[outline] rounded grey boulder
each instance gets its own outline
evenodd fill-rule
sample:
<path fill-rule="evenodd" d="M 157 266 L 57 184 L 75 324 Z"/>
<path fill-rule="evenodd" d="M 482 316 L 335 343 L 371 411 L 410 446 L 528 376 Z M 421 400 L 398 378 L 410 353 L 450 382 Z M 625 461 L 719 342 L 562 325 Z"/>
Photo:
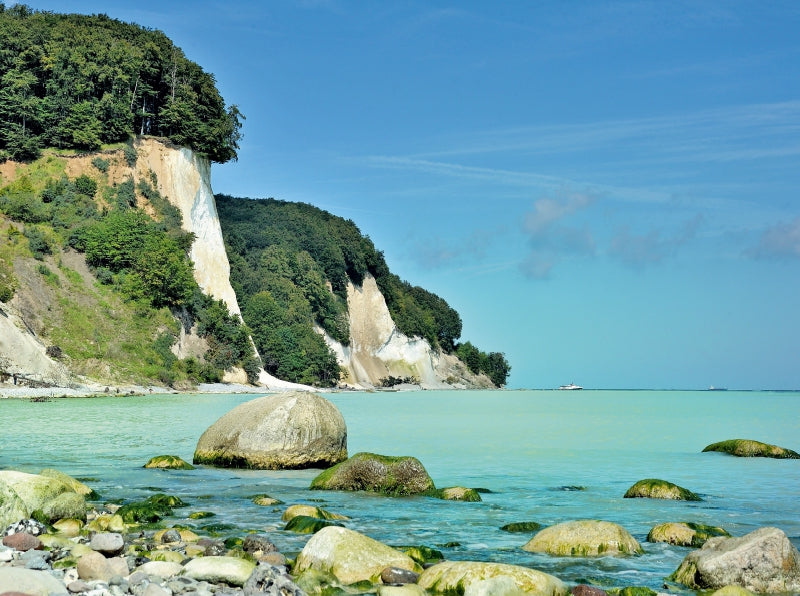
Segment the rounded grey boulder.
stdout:
<path fill-rule="evenodd" d="M 741 537 L 714 537 L 705 542 L 702 548 L 689 553 L 679 567 L 668 579 L 685 585 L 694 590 L 716 589 L 731 585 L 739 586 L 757 593 L 769 593 L 800 592 L 800 552 L 795 548 L 782 530 L 772 527 L 763 527 Z"/>
<path fill-rule="evenodd" d="M 227 467 L 266 469 L 300 469 L 312 467 L 329 467 L 347 458 L 347 432 L 343 416 L 331 402 L 314 393 L 292 391 L 263 397 L 241 404 L 223 416 L 203 433 L 199 440 L 194 454 L 193 463 Z"/>

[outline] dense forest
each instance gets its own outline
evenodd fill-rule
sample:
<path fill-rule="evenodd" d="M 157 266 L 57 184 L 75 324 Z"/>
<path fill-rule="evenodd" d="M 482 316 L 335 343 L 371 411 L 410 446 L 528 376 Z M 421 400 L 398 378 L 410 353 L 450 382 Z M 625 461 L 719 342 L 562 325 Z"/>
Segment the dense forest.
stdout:
<path fill-rule="evenodd" d="M 135 135 L 153 135 L 169 139 L 177 145 L 190 147 L 216 163 L 236 159 L 242 117 L 236 106 L 226 107 L 215 85 L 214 77 L 189 59 L 162 32 L 115 20 L 103 15 L 64 15 L 32 10 L 23 5 L 7 7 L 0 1 L 0 158 L 28 161 L 37 158 L 44 147 L 86 150 L 95 150 L 106 144 L 125 141 Z"/>
<path fill-rule="evenodd" d="M 410 337 L 423 337 L 434 347 L 457 355 L 475 373 L 485 372 L 498 387 L 505 384 L 511 368 L 502 353 L 483 353 L 469 342 L 457 343 L 463 329 L 460 316 L 444 299 L 418 286 L 413 286 L 390 272 L 383 255 L 354 223 L 308 204 L 268 199 L 255 200 L 216 195 L 216 201 L 231 268 L 231 281 L 240 303 L 244 320 L 251 330 L 266 370 L 279 377 L 299 382 L 319 384 L 333 383 L 338 376 L 338 367 L 334 355 L 308 322 L 313 320 L 334 339 L 345 345 L 350 341 L 345 298 L 348 281 L 360 286 L 366 275 L 372 275 L 385 298 L 392 318 L 400 331 Z"/>

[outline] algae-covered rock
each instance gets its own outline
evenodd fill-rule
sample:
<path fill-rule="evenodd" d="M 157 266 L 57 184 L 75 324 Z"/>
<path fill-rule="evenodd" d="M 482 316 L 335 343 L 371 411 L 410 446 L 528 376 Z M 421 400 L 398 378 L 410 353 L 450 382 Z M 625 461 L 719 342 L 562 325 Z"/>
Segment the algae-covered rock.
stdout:
<path fill-rule="evenodd" d="M 288 507 L 282 515 L 281 519 L 284 521 L 288 521 L 297 516 L 306 516 L 324 520 L 346 520 L 350 519 L 346 516 L 330 512 L 317 506 L 301 504 L 296 504 Z"/>
<path fill-rule="evenodd" d="M 73 492 L 65 492 L 51 499 L 44 504 L 41 510 L 50 523 L 65 518 L 72 518 L 86 521 L 86 503 L 83 496 Z"/>
<path fill-rule="evenodd" d="M 444 500 L 462 501 L 469 502 L 478 502 L 482 501 L 479 493 L 475 489 L 458 486 L 454 487 L 449 487 L 438 490 L 436 496 Z"/>
<path fill-rule="evenodd" d="M 609 596 L 656 596 L 658 593 L 650 588 L 643 586 L 628 586 L 623 588 L 608 590 Z"/>
<path fill-rule="evenodd" d="M 362 581 L 377 582 L 383 569 L 387 567 L 396 567 L 418 572 L 422 569 L 415 561 L 398 550 L 357 532 L 342 527 L 330 526 L 322 529 L 312 536 L 297 557 L 294 568 L 294 574 L 301 574 L 308 569 L 331 574 L 344 584 L 351 584 Z"/>
<path fill-rule="evenodd" d="M 207 464 L 216 466 L 264 469 L 299 469 L 313 467 L 328 467 L 347 458 L 347 434 L 345 422 L 340 412 L 331 402 L 316 394 L 304 392 L 288 392 L 263 397 L 241 404 L 223 416 L 204 432 L 198 441 L 193 460 L 195 464 Z"/>
<path fill-rule="evenodd" d="M 733 439 L 711 444 L 705 447 L 702 452 L 720 452 L 739 457 L 764 457 L 782 459 L 800 459 L 800 454 L 792 450 L 774 445 L 753 440 L 743 439 Z"/>
<path fill-rule="evenodd" d="M 668 580 L 677 582 L 695 590 L 719 589 L 731 585 L 737 585 L 757 593 L 800 592 L 800 554 L 781 530 L 773 527 L 763 527 L 742 537 L 717 537 L 709 539 L 700 549 L 690 552 Z"/>
<path fill-rule="evenodd" d="M 428 493 L 435 490 L 433 481 L 419 460 L 413 457 L 403 456 L 397 457 L 380 455 L 369 453 L 359 453 L 319 474 L 311 483 L 310 489 L 359 491 L 361 490 L 396 496 Z"/>
<path fill-rule="evenodd" d="M 24 503 L 29 512 L 42 509 L 47 502 L 65 492 L 74 492 L 68 485 L 58 479 L 49 477 L 10 470 L 1 470 L 0 475 L 0 481 L 8 485 Z"/>
<path fill-rule="evenodd" d="M 344 524 L 337 522 L 310 516 L 302 515 L 296 515 L 291 517 L 284 528 L 284 530 L 304 534 L 313 534 L 325 527 L 336 525 L 341 526 Z"/>
<path fill-rule="evenodd" d="M 419 564 L 424 566 L 444 560 L 444 556 L 442 552 L 436 549 L 422 545 L 418 545 L 414 546 L 401 546 L 396 548 L 406 554 Z"/>
<path fill-rule="evenodd" d="M 122 506 L 117 513 L 125 523 L 154 523 L 173 513 L 173 508 L 186 505 L 180 498 L 163 494 L 156 494 L 143 501 L 130 503 Z"/>
<path fill-rule="evenodd" d="M 648 534 L 647 539 L 648 542 L 662 542 L 672 544 L 678 546 L 695 547 L 696 548 L 701 546 L 710 538 L 718 536 L 731 536 L 728 532 L 722 528 L 689 522 L 669 522 L 653 527 Z"/>
<path fill-rule="evenodd" d="M 62 536 L 70 538 L 78 536 L 83 528 L 84 522 L 78 519 L 66 519 L 62 518 L 53 524 L 53 528 Z"/>
<path fill-rule="evenodd" d="M 53 478 L 62 482 L 70 487 L 73 491 L 87 499 L 92 500 L 98 498 L 97 493 L 87 485 L 72 477 L 58 470 L 48 468 L 42 470 L 39 474 L 42 476 Z"/>
<path fill-rule="evenodd" d="M 580 557 L 641 554 L 643 550 L 637 541 L 623 528 L 617 524 L 611 522 L 595 520 L 575 520 L 554 525 L 541 530 L 526 544 L 521 548 L 530 552 L 542 552 L 559 556 L 580 556 Z"/>
<path fill-rule="evenodd" d="M 206 581 L 212 583 L 218 583 L 223 582 L 235 586 L 243 586 L 255 568 L 255 563 L 238 557 L 218 556 L 207 556 L 193 559 L 184 566 L 182 575 L 198 581 Z"/>
<path fill-rule="evenodd" d="M 637 482 L 626 491 L 623 498 L 652 498 L 678 500 L 693 501 L 700 501 L 702 500 L 698 495 L 687 489 L 667 481 L 659 479 L 645 479 Z"/>
<path fill-rule="evenodd" d="M 559 579 L 543 572 L 520 566 L 498 563 L 459 561 L 445 561 L 428 568 L 422 573 L 417 584 L 432 594 L 465 594 L 474 584 L 495 578 L 507 577 L 511 579 L 518 590 L 530 595 L 541 596 L 566 596 L 569 592 L 567 586 Z"/>
<path fill-rule="evenodd" d="M 507 524 L 501 527 L 500 530 L 507 532 L 518 533 L 538 532 L 542 527 L 541 523 L 530 521 L 528 522 L 515 522 Z"/>
<path fill-rule="evenodd" d="M 144 468 L 163 469 L 194 470 L 196 468 L 178 456 L 170 455 L 161 455 L 152 458 L 143 466 Z"/>
<path fill-rule="evenodd" d="M 274 505 L 283 504 L 283 501 L 266 494 L 253 495 L 255 496 L 250 497 L 253 503 L 260 506 L 270 506 Z"/>
<path fill-rule="evenodd" d="M 8 483 L 0 479 L 0 531 L 8 526 L 21 520 L 29 518 L 30 511 L 23 501 Z"/>

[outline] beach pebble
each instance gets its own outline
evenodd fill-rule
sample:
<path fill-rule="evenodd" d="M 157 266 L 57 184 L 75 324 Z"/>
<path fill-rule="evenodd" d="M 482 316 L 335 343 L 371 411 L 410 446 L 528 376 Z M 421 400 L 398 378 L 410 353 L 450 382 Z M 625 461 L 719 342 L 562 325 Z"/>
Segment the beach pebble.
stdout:
<path fill-rule="evenodd" d="M 168 529 L 161 537 L 161 543 L 175 543 L 181 541 L 181 536 L 179 531 L 175 529 Z"/>
<path fill-rule="evenodd" d="M 91 549 L 107 556 L 114 556 L 122 552 L 124 545 L 123 537 L 118 533 L 98 533 L 93 536 L 89 545 Z"/>
<path fill-rule="evenodd" d="M 417 582 L 419 575 L 413 571 L 396 567 L 386 567 L 381 573 L 381 581 L 385 584 L 413 584 Z"/>
<path fill-rule="evenodd" d="M 273 594 L 277 596 L 305 596 L 305 594 L 293 581 L 290 575 L 286 572 L 285 568 L 270 565 L 260 564 L 252 573 L 243 586 L 245 594 Z"/>
<path fill-rule="evenodd" d="M 41 540 L 35 536 L 24 532 L 4 536 L 2 542 L 4 546 L 20 551 L 27 551 L 33 549 L 41 550 L 43 547 Z"/>
<path fill-rule="evenodd" d="M 263 535 L 249 535 L 244 538 L 242 546 L 243 550 L 247 553 L 254 553 L 259 552 L 263 553 L 274 552 L 278 550 L 275 544 Z"/>
<path fill-rule="evenodd" d="M 21 520 L 8 526 L 3 533 L 5 536 L 20 533 L 26 533 L 34 536 L 38 536 L 46 532 L 46 527 L 41 523 L 33 519 L 24 519 L 26 520 Z"/>

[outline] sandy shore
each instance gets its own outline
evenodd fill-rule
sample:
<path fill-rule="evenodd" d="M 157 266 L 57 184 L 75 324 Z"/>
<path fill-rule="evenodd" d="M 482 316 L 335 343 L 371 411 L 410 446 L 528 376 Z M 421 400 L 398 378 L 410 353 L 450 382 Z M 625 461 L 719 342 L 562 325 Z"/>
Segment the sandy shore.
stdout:
<path fill-rule="evenodd" d="M 200 393 L 245 393 L 260 394 L 275 393 L 276 389 L 247 385 L 218 383 L 198 385 L 195 389 L 178 391 L 167 387 L 155 386 L 131 386 L 111 387 L 99 386 L 95 387 L 87 386 L 81 386 L 73 388 L 61 387 L 30 387 L 5 383 L 0 383 L 0 399 L 11 398 L 19 398 L 23 399 L 42 398 L 93 397 L 156 394 Z"/>

